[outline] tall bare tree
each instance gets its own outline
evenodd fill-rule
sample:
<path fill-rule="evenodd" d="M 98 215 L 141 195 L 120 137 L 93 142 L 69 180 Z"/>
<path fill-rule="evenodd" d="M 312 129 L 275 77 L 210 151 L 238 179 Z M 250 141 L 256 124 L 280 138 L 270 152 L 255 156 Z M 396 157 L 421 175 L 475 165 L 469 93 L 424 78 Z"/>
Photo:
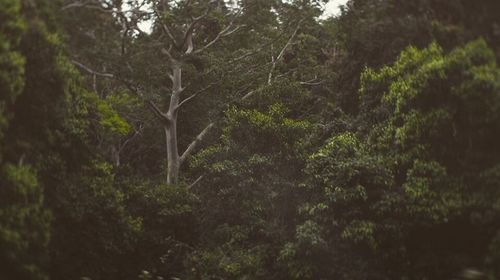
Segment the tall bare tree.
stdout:
<path fill-rule="evenodd" d="M 177 184 L 179 179 L 179 171 L 181 166 L 193 152 L 198 144 L 207 134 L 214 124 L 210 123 L 201 131 L 182 153 L 179 154 L 177 129 L 178 117 L 178 113 L 181 107 L 199 94 L 205 89 L 196 92 L 185 98 L 182 97 L 184 91 L 182 75 L 185 59 L 189 56 L 199 55 L 219 41 L 237 31 L 241 27 L 234 24 L 234 18 L 220 31 L 210 40 L 203 45 L 195 46 L 194 42 L 197 31 L 203 23 L 203 20 L 208 16 L 212 9 L 219 8 L 218 5 L 212 5 L 212 1 L 203 7 L 203 14 L 191 18 L 189 23 L 185 24 L 173 24 L 165 20 L 165 14 L 169 12 L 169 5 L 168 1 L 160 1 L 152 4 L 157 21 L 163 33 L 170 39 L 167 47 L 162 48 L 162 53 L 167 56 L 170 70 L 169 76 L 171 80 L 171 86 L 168 110 L 162 111 L 153 101 L 149 101 L 149 104 L 161 122 L 165 133 L 167 153 L 167 184 Z M 184 9 L 189 10 L 194 10 L 194 1 L 186 1 L 182 3 Z"/>
<path fill-rule="evenodd" d="M 160 94 L 163 98 L 153 100 L 149 91 L 142 86 L 134 83 L 132 78 L 125 78 L 126 75 L 106 74 L 93 71 L 83 65 L 78 65 L 84 70 L 96 76 L 116 78 L 121 80 L 129 89 L 145 100 L 148 106 L 162 125 L 165 135 L 165 144 L 167 152 L 167 184 L 178 184 L 180 168 L 193 153 L 214 126 L 213 122 L 208 121 L 206 125 L 181 152 L 179 148 L 178 133 L 178 119 L 179 111 L 188 103 L 219 82 L 213 81 L 207 86 L 193 91 L 196 86 L 190 85 L 186 86 L 183 74 L 192 61 L 196 61 L 210 49 L 214 49 L 222 41 L 239 30 L 245 25 L 240 23 L 244 6 L 229 7 L 223 0 L 214 0 L 210 1 L 194 0 L 175 1 L 167 0 L 144 0 L 133 1 L 126 4 L 121 1 L 97 0 L 78 0 L 72 1 L 63 9 L 85 7 L 110 13 L 115 17 L 122 27 L 122 34 L 121 51 L 123 59 L 120 63 L 126 71 L 134 72 L 134 63 L 127 60 L 130 56 L 127 49 L 127 42 L 134 44 L 134 36 L 155 37 L 150 42 L 148 47 L 158 53 L 158 57 L 163 56 L 168 70 L 163 74 L 169 77 L 170 81 L 168 90 L 162 90 Z M 264 80 L 259 87 L 272 83 L 277 64 L 282 60 L 284 54 L 291 46 L 300 27 L 300 20 L 277 56 L 272 55 L 269 72 L 264 71 Z M 284 38 L 279 34 L 276 38 L 265 44 L 238 54 L 236 58 L 230 59 L 227 64 L 249 58 L 258 53 L 264 52 L 273 44 L 279 44 L 279 40 Z M 245 100 L 259 90 L 247 86 L 241 90 L 243 93 L 239 100 Z M 146 20 L 152 25 L 153 36 L 144 33 L 139 26 L 140 22 Z M 137 52 L 145 51 L 136 49 Z M 247 2 L 246 8 L 250 7 Z"/>

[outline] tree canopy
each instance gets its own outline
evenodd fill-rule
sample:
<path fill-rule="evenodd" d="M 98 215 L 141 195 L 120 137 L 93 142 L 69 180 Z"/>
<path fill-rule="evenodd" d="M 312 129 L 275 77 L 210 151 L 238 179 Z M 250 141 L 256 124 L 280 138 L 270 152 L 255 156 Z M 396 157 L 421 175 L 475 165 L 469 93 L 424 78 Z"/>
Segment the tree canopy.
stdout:
<path fill-rule="evenodd" d="M 349 0 L 338 15 L 322 18 L 325 1 L 315 0 L 55 0 L 0 0 L 0 280 L 115 279 L 496 279 L 500 278 L 500 106 L 500 3 L 496 0 L 422 0 L 406 2 L 391 0 Z"/>

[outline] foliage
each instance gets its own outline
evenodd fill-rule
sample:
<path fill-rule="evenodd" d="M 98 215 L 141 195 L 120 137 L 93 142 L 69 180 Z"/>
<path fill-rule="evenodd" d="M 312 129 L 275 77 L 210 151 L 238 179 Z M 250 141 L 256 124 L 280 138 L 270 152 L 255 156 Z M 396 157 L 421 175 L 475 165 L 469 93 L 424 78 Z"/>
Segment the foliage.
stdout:
<path fill-rule="evenodd" d="M 209 250 L 200 250 L 193 255 L 192 260 L 195 271 L 191 277 L 206 279 L 213 277 L 252 279 L 265 279 L 269 277 L 276 277 L 273 266 L 273 259 L 277 258 L 279 240 L 286 236 L 286 229 L 292 225 L 295 213 L 294 204 L 298 198 L 293 190 L 294 183 L 300 176 L 300 170 L 303 165 L 305 142 L 312 129 L 311 123 L 291 119 L 286 117 L 288 110 L 283 104 L 277 103 L 269 106 L 264 112 L 233 107 L 226 111 L 223 131 L 221 137 L 221 144 L 203 150 L 192 161 L 193 167 L 200 168 L 207 177 L 207 181 L 196 187 L 202 201 L 200 212 L 202 221 L 204 241 L 210 244 Z M 209 206 L 212 211 L 206 212 L 202 210 Z"/>
<path fill-rule="evenodd" d="M 45 274 L 43 270 L 47 260 L 46 249 L 49 238 L 49 229 L 51 218 L 50 214 L 43 206 L 43 195 L 35 173 L 30 167 L 24 166 L 18 166 L 10 164 L 2 164 L 0 184 L 2 188 L 0 193 L 1 197 L 0 220 L 1 224 L 0 229 L 0 246 L 1 250 L 0 259 L 2 263 L 0 275 L 8 279 L 46 279 Z"/>
<path fill-rule="evenodd" d="M 302 187 L 315 198 L 300 207 L 305 219 L 304 226 L 315 228 L 312 240 L 326 240 L 323 253 L 338 251 L 347 254 L 339 243 L 348 242 L 347 250 L 357 249 L 364 253 L 363 263 L 352 263 L 350 271 L 321 271 L 322 266 L 305 266 L 308 274 L 295 273 L 294 277 L 337 277 L 364 278 L 355 274 L 358 270 L 373 271 L 372 277 L 383 278 L 390 274 L 394 277 L 416 275 L 423 277 L 430 275 L 442 278 L 451 277 L 465 267 L 481 267 L 494 273 L 496 265 L 488 255 L 498 229 L 494 221 L 498 192 L 495 187 L 484 188 L 483 174 L 498 165 L 498 155 L 489 148 L 498 140 L 499 72 L 494 55 L 483 40 L 479 40 L 445 54 L 436 43 L 423 50 L 410 47 L 402 53 L 396 63 L 376 71 L 368 69 L 363 73 L 361 93 L 365 99 L 379 98 L 378 107 L 384 107 L 385 118 L 376 122 L 370 117 L 376 109 L 361 115 L 372 129 L 362 128 L 358 135 L 349 132 L 335 136 L 311 156 L 306 170 L 312 178 Z M 303 239 L 298 236 L 290 246 L 298 249 Z M 330 255 L 331 260 L 344 269 L 347 264 Z M 303 253 L 292 253 L 294 262 Z M 317 258 L 326 258 L 318 252 Z M 310 241 L 309 249 L 316 242 Z"/>
<path fill-rule="evenodd" d="M 0 65 L 2 70 L 0 72 L 0 91 L 2 94 L 0 101 L 0 139 L 3 139 L 5 130 L 11 117 L 10 109 L 16 98 L 22 91 L 24 84 L 23 80 L 25 59 L 18 51 L 20 40 L 26 24 L 20 16 L 20 1 L 5 1 L 0 4 L 0 19 L 3 23 L 0 29 Z"/>
<path fill-rule="evenodd" d="M 391 0 L 349 0 L 337 17 L 320 19 L 322 0 L 166 1 L 52 1 L 2 0 L 0 10 L 0 279 L 17 279 L 391 279 L 497 279 L 500 274 L 500 152 L 496 147 L 500 141 L 500 43 L 498 1 L 436 0 L 397 1 Z M 166 157 L 165 130 L 172 129 L 167 118 L 178 117 L 176 138 L 180 152 L 188 147 L 193 153 L 183 159 L 179 184 L 165 184 Z M 166 72 L 177 60 L 181 65 L 183 90 L 169 116 L 159 117 L 170 105 L 172 81 Z M 191 42 L 195 50 L 208 46 L 200 52 L 188 52 Z"/>
<path fill-rule="evenodd" d="M 43 202 L 44 195 L 38 180 L 36 171 L 21 159 L 17 164 L 10 161 L 6 155 L 10 148 L 5 138 L 11 121 L 16 116 L 12 110 L 17 98 L 22 94 L 25 82 L 25 58 L 19 49 L 25 26 L 25 22 L 21 15 L 21 1 L 3 1 L 0 5 L 0 19 L 2 23 L 0 31 L 0 161 L 0 277 L 8 279 L 47 279 L 44 270 L 47 261 L 46 248 L 49 240 L 50 214 L 44 207 Z"/>

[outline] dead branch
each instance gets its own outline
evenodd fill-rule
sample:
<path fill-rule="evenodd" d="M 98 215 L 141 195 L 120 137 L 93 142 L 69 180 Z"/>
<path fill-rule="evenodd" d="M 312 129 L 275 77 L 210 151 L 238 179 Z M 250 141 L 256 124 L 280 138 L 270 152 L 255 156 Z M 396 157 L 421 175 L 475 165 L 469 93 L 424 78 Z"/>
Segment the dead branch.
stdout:
<path fill-rule="evenodd" d="M 303 20 L 304 19 L 300 20 L 298 24 L 294 31 L 285 45 L 281 50 L 279 54 L 276 58 L 277 59 L 273 59 L 271 68 L 268 75 L 268 85 L 270 85 L 272 84 L 273 74 L 277 64 L 282 58 L 285 53 L 287 49 L 292 43 L 297 33 L 300 28 L 303 21 Z"/>
<path fill-rule="evenodd" d="M 176 111 L 182 106 L 186 103 L 198 96 L 200 94 L 206 91 L 212 87 L 217 83 L 215 82 L 199 90 L 193 94 L 186 98 L 177 105 L 175 109 Z"/>
<path fill-rule="evenodd" d="M 108 78 L 112 78 L 116 77 L 112 74 L 108 73 L 103 73 L 95 71 L 81 63 L 75 60 L 71 60 L 72 63 L 77 66 L 84 70 L 90 74 L 97 76 Z"/>
<path fill-rule="evenodd" d="M 203 175 L 202 175 L 198 177 L 194 182 L 190 184 L 187 188 L 189 190 L 191 189 L 201 181 L 204 177 Z"/>
<path fill-rule="evenodd" d="M 228 36 L 232 34 L 241 28 L 243 26 L 237 26 L 233 28 L 233 23 L 232 21 L 229 25 L 216 35 L 216 37 L 211 41 L 201 48 L 194 51 L 193 53 L 195 54 L 199 54 L 203 52 L 207 49 L 209 48 L 216 43 L 222 38 Z"/>
<path fill-rule="evenodd" d="M 212 122 L 204 128 L 189 145 L 181 156 L 180 159 L 180 164 L 181 164 L 193 153 L 195 149 L 199 144 L 206 136 L 210 130 L 214 127 L 215 124 L 216 123 Z"/>

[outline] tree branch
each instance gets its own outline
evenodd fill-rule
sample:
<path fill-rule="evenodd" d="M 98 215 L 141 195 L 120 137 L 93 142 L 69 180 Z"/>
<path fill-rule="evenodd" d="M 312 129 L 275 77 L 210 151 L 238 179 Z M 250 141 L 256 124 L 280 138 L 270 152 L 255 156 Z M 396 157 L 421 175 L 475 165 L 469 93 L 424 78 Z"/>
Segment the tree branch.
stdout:
<path fill-rule="evenodd" d="M 128 81 L 123 79 L 119 79 L 119 81 L 123 83 L 128 89 L 134 93 L 150 106 L 149 107 L 155 115 L 157 117 L 162 121 L 166 122 L 170 122 L 170 119 L 167 114 L 163 113 L 159 107 L 151 100 L 146 101 L 143 95 L 139 90 L 139 89 L 134 86 Z"/>
<path fill-rule="evenodd" d="M 172 45 L 170 45 L 168 50 L 164 48 L 161 49 L 161 52 L 166 55 L 167 55 L 168 58 L 170 63 L 175 63 L 176 61 L 173 57 L 171 53 L 172 47 Z M 168 74 L 170 79 L 172 80 L 173 83 L 173 76 L 170 74 Z"/>
<path fill-rule="evenodd" d="M 268 75 L 268 85 L 271 85 L 273 77 L 273 74 L 277 64 L 282 58 L 285 53 L 287 49 L 292 43 L 303 21 L 303 18 L 302 21 L 301 19 L 297 25 L 297 26 L 287 42 L 280 52 L 278 56 L 272 61 L 272 65 Z"/>
<path fill-rule="evenodd" d="M 189 190 L 191 189 L 200 182 L 204 177 L 202 174 L 201 176 L 200 176 L 191 184 L 186 188 Z"/>
<path fill-rule="evenodd" d="M 167 121 L 168 123 L 169 119 L 168 116 L 164 113 L 159 108 L 153 101 L 149 100 L 147 102 L 154 114 L 162 121 Z"/>
<path fill-rule="evenodd" d="M 190 96 L 186 98 L 177 105 L 175 109 L 176 111 L 182 106 L 186 103 L 193 99 L 201 93 L 205 92 L 207 90 L 216 84 L 216 82 L 215 82 L 201 89 Z"/>
<path fill-rule="evenodd" d="M 215 124 L 216 123 L 212 122 L 202 130 L 190 144 L 181 156 L 179 160 L 181 165 L 193 152 L 194 150 L 214 126 Z"/>
<path fill-rule="evenodd" d="M 207 49 L 209 48 L 216 43 L 222 38 L 228 36 L 239 30 L 242 26 L 243 25 L 237 26 L 233 28 L 233 23 L 232 21 L 229 25 L 216 35 L 216 37 L 211 41 L 201 48 L 194 51 L 193 54 L 199 54 L 203 52 Z"/>
<path fill-rule="evenodd" d="M 92 69 L 79 62 L 75 60 L 71 60 L 72 63 L 84 70 L 90 74 L 97 76 L 108 78 L 112 78 L 116 77 L 112 74 L 108 73 L 103 73 L 95 71 Z"/>
<path fill-rule="evenodd" d="M 250 91 L 241 98 L 242 102 L 243 101 L 249 98 L 255 94 L 255 93 L 259 91 L 257 90 L 252 90 Z"/>
<path fill-rule="evenodd" d="M 299 82 L 301 84 L 299 85 L 314 86 L 320 85 L 324 82 L 322 81 L 318 81 L 318 77 L 316 75 L 315 78 L 312 79 L 307 81 Z"/>
<path fill-rule="evenodd" d="M 186 49 L 185 54 L 190 54 L 192 53 L 194 48 L 193 43 L 193 36 L 194 30 L 197 24 L 208 15 L 208 9 L 203 15 L 195 18 L 193 20 L 187 29 L 184 33 L 184 37 L 182 45 Z"/>
<path fill-rule="evenodd" d="M 118 149 L 118 153 L 119 155 L 122 151 L 128 144 L 129 143 L 139 135 L 140 135 L 144 127 L 141 123 L 139 126 L 139 129 L 134 129 L 134 134 L 126 139 L 123 143 L 120 144 Z"/>
<path fill-rule="evenodd" d="M 173 46 L 174 44 L 177 50 L 178 49 L 181 47 L 178 42 L 175 38 L 173 34 L 170 29 L 166 23 L 161 23 L 160 25 L 165 34 L 169 37 L 172 42 Z M 155 14 L 157 18 L 161 20 L 161 17 L 159 11 L 156 9 L 154 9 Z"/>
<path fill-rule="evenodd" d="M 79 8 L 83 7 L 91 9 L 95 9 L 100 10 L 104 12 L 113 12 L 112 9 L 107 8 L 100 5 L 101 4 L 99 1 L 91 0 L 87 0 L 85 1 L 75 1 L 62 7 L 61 9 L 62 11 L 73 8 Z"/>

